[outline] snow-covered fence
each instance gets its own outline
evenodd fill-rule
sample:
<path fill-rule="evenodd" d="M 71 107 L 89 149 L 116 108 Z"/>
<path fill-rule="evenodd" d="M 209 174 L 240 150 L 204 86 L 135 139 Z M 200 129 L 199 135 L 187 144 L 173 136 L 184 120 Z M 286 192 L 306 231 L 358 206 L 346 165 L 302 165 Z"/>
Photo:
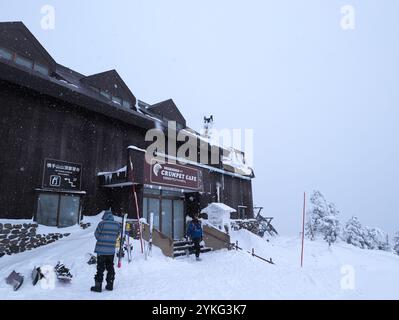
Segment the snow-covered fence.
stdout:
<path fill-rule="evenodd" d="M 239 248 L 238 241 L 235 242 L 237 243 L 234 243 L 230 244 L 230 250 L 234 250 L 233 249 L 248 253 L 252 255 L 252 257 L 254 257 L 259 259 L 270 264 L 275 264 L 272 258 L 268 259 L 262 257 L 256 254 L 255 255 L 255 250 L 253 247 L 251 251 L 246 250 L 240 247 Z"/>

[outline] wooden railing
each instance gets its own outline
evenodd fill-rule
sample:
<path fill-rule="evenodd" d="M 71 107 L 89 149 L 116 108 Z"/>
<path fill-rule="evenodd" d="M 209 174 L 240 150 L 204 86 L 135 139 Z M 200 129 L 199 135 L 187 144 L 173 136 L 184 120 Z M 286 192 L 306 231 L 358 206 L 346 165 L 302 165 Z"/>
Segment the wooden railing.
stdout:
<path fill-rule="evenodd" d="M 152 244 L 155 246 L 159 247 L 164 255 L 173 258 L 174 254 L 174 251 L 173 240 L 169 237 L 165 235 L 158 230 L 154 228 L 153 227 L 152 236 Z M 145 241 L 149 241 L 150 235 L 150 228 L 149 224 L 145 223 L 142 223 L 142 234 L 143 238 Z"/>
<path fill-rule="evenodd" d="M 214 250 L 228 249 L 230 244 L 230 235 L 224 232 L 217 229 L 217 228 L 204 224 L 203 227 L 203 239 L 205 243 L 206 247 L 212 248 Z"/>

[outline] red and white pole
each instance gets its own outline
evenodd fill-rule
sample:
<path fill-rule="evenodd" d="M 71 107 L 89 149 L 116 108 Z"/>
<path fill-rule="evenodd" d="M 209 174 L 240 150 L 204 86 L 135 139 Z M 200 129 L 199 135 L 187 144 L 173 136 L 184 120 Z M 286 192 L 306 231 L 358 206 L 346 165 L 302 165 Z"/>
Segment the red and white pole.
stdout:
<path fill-rule="evenodd" d="M 129 157 L 130 166 L 130 170 L 132 181 L 132 189 L 135 202 L 136 209 L 136 213 L 139 226 L 140 241 L 141 247 L 141 252 L 143 255 L 144 251 L 143 245 L 142 230 L 142 225 L 141 225 L 139 209 L 137 194 L 135 186 L 134 174 L 133 169 L 134 171 L 132 159 L 130 155 Z"/>
<path fill-rule="evenodd" d="M 302 240 L 301 257 L 301 268 L 303 267 L 303 263 L 304 249 L 304 239 L 305 223 L 305 219 L 306 201 L 306 192 L 304 192 L 303 205 L 303 213 L 302 230 Z"/>

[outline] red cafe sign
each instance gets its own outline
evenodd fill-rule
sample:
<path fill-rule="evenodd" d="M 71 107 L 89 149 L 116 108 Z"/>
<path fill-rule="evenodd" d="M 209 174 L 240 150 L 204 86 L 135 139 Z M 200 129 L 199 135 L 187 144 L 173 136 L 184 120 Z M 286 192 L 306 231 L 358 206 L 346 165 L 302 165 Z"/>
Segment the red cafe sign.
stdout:
<path fill-rule="evenodd" d="M 165 163 L 161 163 L 154 161 L 150 165 L 145 160 L 145 166 L 144 183 L 149 184 L 161 185 L 165 186 L 188 189 L 197 190 L 199 191 L 202 190 L 202 172 L 199 170 L 191 167 L 175 164 Z"/>

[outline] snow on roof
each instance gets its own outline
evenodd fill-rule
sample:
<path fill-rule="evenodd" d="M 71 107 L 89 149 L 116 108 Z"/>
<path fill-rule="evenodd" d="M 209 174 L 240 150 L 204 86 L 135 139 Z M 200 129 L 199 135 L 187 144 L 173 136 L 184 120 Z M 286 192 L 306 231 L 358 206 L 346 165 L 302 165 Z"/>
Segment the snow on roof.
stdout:
<path fill-rule="evenodd" d="M 229 170 L 229 169 L 234 172 L 245 176 L 252 176 L 253 174 L 253 169 L 246 164 L 244 154 L 242 151 L 234 149 L 235 148 L 230 148 L 229 151 L 230 151 L 228 155 L 222 157 L 222 163 L 225 169 Z"/>
<path fill-rule="evenodd" d="M 119 176 L 119 174 L 127 171 L 127 166 L 125 166 L 115 171 L 109 172 L 101 172 L 97 173 L 97 176 L 106 176 L 114 174 L 118 174 Z"/>
<path fill-rule="evenodd" d="M 146 150 L 133 145 L 129 146 L 128 145 L 128 149 L 130 149 L 146 153 L 147 152 Z"/>
<path fill-rule="evenodd" d="M 230 207 L 225 204 L 221 203 L 211 203 L 205 208 L 201 210 L 201 213 L 207 213 L 211 210 L 217 209 L 218 210 L 229 212 L 236 212 L 236 210 Z"/>

